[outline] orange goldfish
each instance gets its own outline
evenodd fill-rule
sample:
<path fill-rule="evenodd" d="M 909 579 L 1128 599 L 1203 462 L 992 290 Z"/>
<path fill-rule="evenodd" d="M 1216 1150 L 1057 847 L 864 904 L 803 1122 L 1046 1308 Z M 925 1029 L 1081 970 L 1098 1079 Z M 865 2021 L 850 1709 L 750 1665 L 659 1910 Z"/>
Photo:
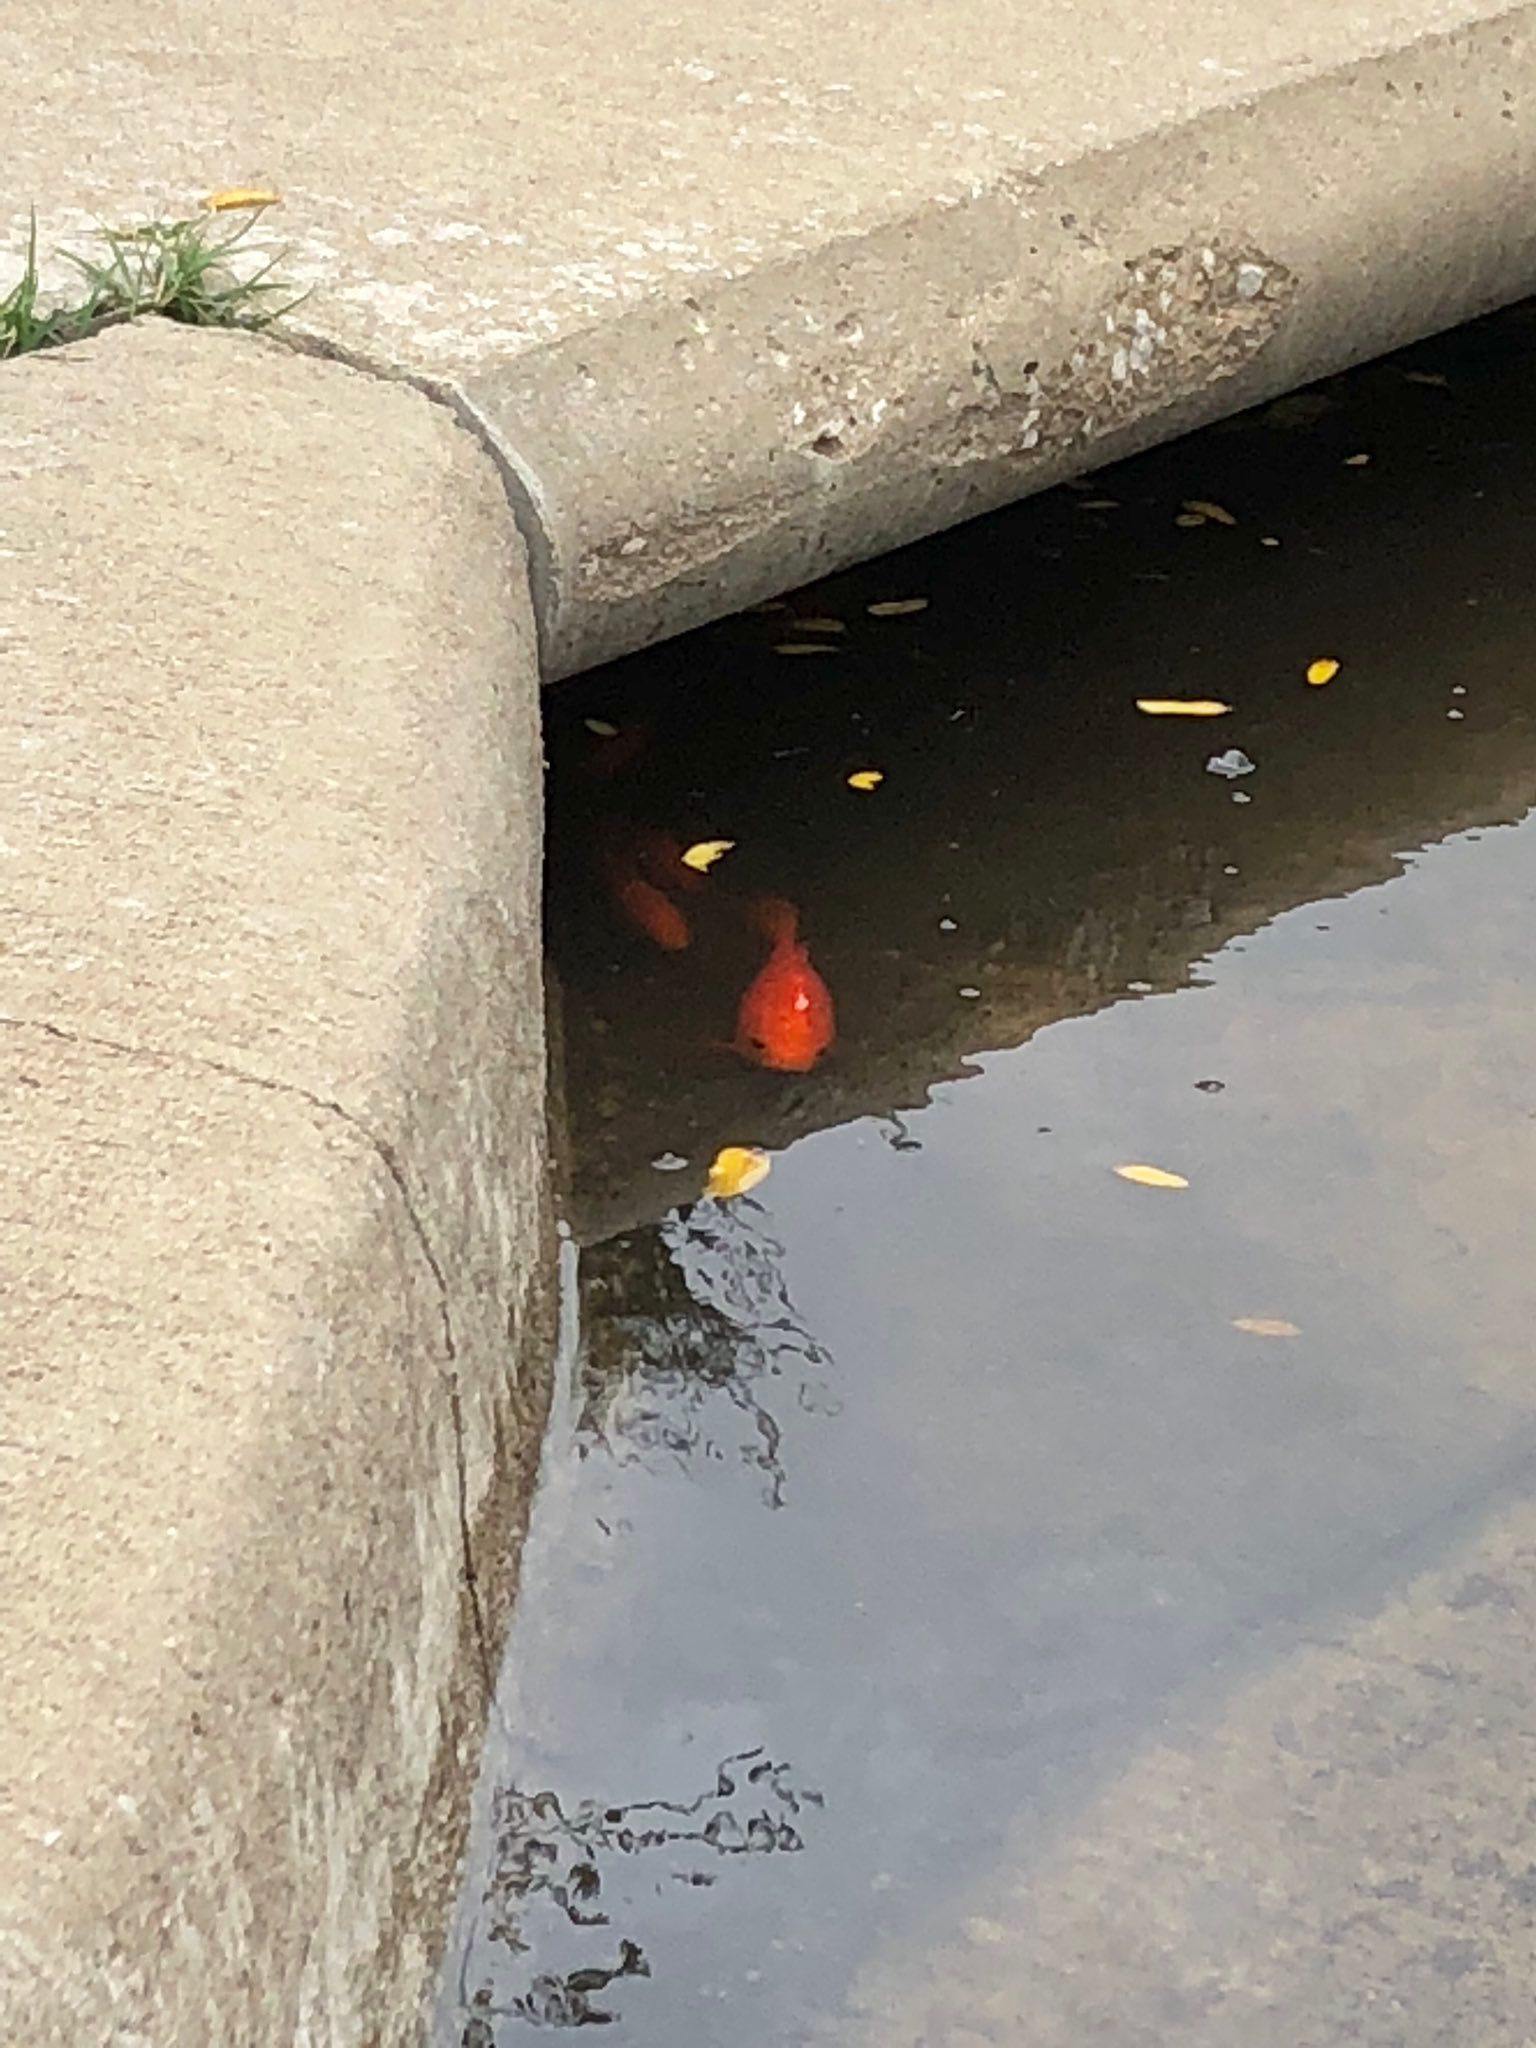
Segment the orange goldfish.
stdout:
<path fill-rule="evenodd" d="M 665 871 L 664 853 L 658 853 L 643 830 L 622 830 L 611 826 L 599 841 L 598 864 L 614 904 L 626 921 L 664 950 L 675 953 L 689 947 L 692 937 L 689 921 L 657 881 Z"/>
<path fill-rule="evenodd" d="M 771 946 L 768 959 L 745 991 L 739 1005 L 736 1036 L 732 1049 L 745 1059 L 779 1072 L 808 1072 L 836 1038 L 833 996 L 797 937 L 798 915 L 791 903 L 769 898 L 753 907 L 755 918 Z"/>

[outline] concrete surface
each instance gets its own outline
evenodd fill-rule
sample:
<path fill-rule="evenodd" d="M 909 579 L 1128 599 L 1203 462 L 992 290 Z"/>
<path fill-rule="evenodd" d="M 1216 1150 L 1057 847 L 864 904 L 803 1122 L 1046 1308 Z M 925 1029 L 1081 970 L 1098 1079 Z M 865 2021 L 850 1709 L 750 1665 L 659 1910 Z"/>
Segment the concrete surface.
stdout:
<path fill-rule="evenodd" d="M 5 908 L 0 973 L 0 1545 L 8 1564 L 0 1634 L 8 1711 L 0 1768 L 0 2038 L 21 2043 L 373 2043 L 410 2039 L 449 1886 L 547 1393 L 551 1315 L 537 879 L 540 822 L 533 634 L 520 553 L 492 463 L 448 413 L 415 393 L 251 339 L 150 324 L 6 366 L 0 424 L 0 880 Z"/>
<path fill-rule="evenodd" d="M 1038 0 L 1031 7 L 818 0 L 625 0 L 624 6 L 381 0 L 366 20 L 294 1 L 189 11 L 170 0 L 19 0 L 0 30 L 0 64 L 39 89 L 10 96 L 4 121 L 13 246 L 36 199 L 45 236 L 83 234 L 97 217 L 188 209 L 210 185 L 272 181 L 288 203 L 262 232 L 293 245 L 287 271 L 317 289 L 296 322 L 321 347 L 453 389 L 499 444 L 514 474 L 533 557 L 547 674 L 563 675 L 1536 287 L 1536 7 L 1479 0 L 1296 0 L 1282 9 L 1210 0 Z"/>
<path fill-rule="evenodd" d="M 971 1888 L 952 1925 L 867 1969 L 850 2020 L 822 2027 L 815 2041 L 884 2048 L 1096 2048 L 1232 2048 L 1310 2048 L 1345 2040 L 1370 2048 L 1436 2043 L 1468 2048 L 1523 2048 L 1536 2034 L 1536 1982 L 1529 1967 L 1536 1880 L 1529 1787 L 1536 1643 L 1536 1512 L 1521 1504 L 1466 1535 L 1446 1567 L 1423 1574 L 1379 1611 L 1241 1685 L 1205 1725 L 1174 1728 L 1129 1765 L 1042 1860 L 1024 1853 Z"/>

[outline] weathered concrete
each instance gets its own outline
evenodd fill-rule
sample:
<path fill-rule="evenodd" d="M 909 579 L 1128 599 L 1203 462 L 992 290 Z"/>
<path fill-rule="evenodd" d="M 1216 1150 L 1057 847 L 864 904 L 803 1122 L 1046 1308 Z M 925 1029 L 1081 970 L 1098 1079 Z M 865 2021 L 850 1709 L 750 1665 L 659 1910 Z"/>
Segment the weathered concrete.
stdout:
<path fill-rule="evenodd" d="M 0 864 L 5 910 L 0 969 L 0 1535 L 7 1736 L 0 1757 L 0 2038 L 27 2043 L 366 2042 L 408 2040 L 448 1886 L 546 1393 L 550 1330 L 537 883 L 539 807 L 533 638 L 521 558 L 492 463 L 446 411 L 411 392 L 241 336 L 196 336 L 156 323 L 5 367 L 0 405 Z"/>
<path fill-rule="evenodd" d="M 291 242 L 290 271 L 318 288 L 297 325 L 352 359 L 452 386 L 503 448 L 524 495 L 549 674 L 566 673 L 1536 288 L 1536 7 L 1481 0 L 1297 0 L 1281 9 L 1210 0 L 1039 0 L 1032 6 L 783 0 L 725 9 L 714 0 L 626 0 L 622 7 L 387 0 L 366 21 L 298 3 L 188 11 L 168 0 L 20 0 L 0 30 L 0 63 L 43 89 L 9 97 L 4 153 L 18 237 L 33 196 L 46 234 L 86 232 L 95 217 L 187 208 L 211 183 L 273 180 L 289 203 L 268 236 Z"/>

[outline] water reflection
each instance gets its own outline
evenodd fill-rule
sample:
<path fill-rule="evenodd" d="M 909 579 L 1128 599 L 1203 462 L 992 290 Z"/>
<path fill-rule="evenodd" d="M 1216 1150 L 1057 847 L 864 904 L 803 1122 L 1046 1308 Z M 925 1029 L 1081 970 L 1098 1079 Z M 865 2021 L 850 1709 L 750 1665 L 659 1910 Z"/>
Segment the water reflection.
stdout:
<path fill-rule="evenodd" d="M 1251 1987 L 1291 1979 L 1368 1911 L 1376 1970 L 1401 1928 L 1352 1889 L 1390 1836 L 1399 1888 L 1454 1795 L 1458 1827 L 1524 1801 L 1507 1770 L 1463 1783 L 1451 1745 L 1469 1631 L 1505 1614 L 1536 1627 L 1483 1524 L 1536 1493 L 1535 1279 L 1525 1238 L 1536 1164 L 1530 911 L 1536 888 L 1536 651 L 1536 472 L 1497 445 L 1536 441 L 1536 385 L 1523 317 L 1464 335 L 795 599 L 797 616 L 841 621 L 840 654 L 783 658 L 780 616 L 737 621 L 558 694 L 552 713 L 551 944 L 560 973 L 584 1330 L 563 1435 L 552 1442 L 481 1800 L 442 2039 L 508 2048 L 526 2025 L 610 2024 L 629 2048 L 1035 2042 L 1270 2039 Z M 765 895 L 795 901 L 838 1006 L 838 1044 L 807 1074 L 752 1071 L 728 1050 L 739 997 L 762 958 L 738 905 Z M 616 917 L 585 856 L 615 811 L 676 843 L 736 841 L 688 902 L 689 944 L 668 950 Z M 1431 1919 L 1413 1922 L 1445 2038 L 1478 2039 L 1490 1977 L 1435 1973 L 1457 1904 L 1453 1872 Z M 771 1178 L 740 1204 L 696 1199 L 723 1143 L 779 1147 Z M 804 1852 L 702 1858 L 722 1797 L 745 1844 L 753 1818 L 793 1827 Z M 828 1799 L 813 1826 L 742 1779 L 784 1758 Z M 1475 1713 L 1516 1754 L 1525 1696 L 1494 1661 Z M 643 735 L 621 777 L 578 778 L 592 720 Z M 1230 701 L 1221 727 L 1141 716 L 1137 696 Z M 1350 1833 L 1312 1788 L 1344 1771 L 1373 1789 Z M 1181 1828 L 1180 1923 L 1164 1925 L 1160 1873 Z M 1162 1192 L 1115 1177 L 1128 1160 L 1172 1168 L 1189 1186 Z M 1441 1773 L 1423 1810 L 1394 1804 L 1421 1754 Z M 1392 1701 L 1433 1683 L 1445 1697 L 1400 1727 Z M 1118 1981 L 1120 1923 L 1138 1928 L 1136 1984 Z M 1191 500 L 1230 509 L 1238 524 L 1179 525 Z M 1254 1812 L 1272 1815 L 1272 1856 L 1239 1839 Z M 1256 765 L 1234 781 L 1205 767 L 1230 746 Z M 1414 1575 L 1464 1554 L 1461 1576 L 1423 1591 Z M 920 591 L 928 609 L 875 618 L 868 606 Z M 1270 1941 L 1276 1898 L 1309 1940 Z M 1326 1682 L 1303 1646 L 1332 1644 Z"/>

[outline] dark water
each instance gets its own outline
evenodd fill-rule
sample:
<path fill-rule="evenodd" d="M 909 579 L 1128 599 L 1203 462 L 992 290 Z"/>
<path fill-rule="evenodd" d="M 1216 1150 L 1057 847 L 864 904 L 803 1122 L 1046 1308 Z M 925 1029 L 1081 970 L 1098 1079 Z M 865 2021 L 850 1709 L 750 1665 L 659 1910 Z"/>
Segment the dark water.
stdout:
<path fill-rule="evenodd" d="M 569 1136 L 571 1338 L 437 2039 L 500 2048 L 542 2025 L 601 2024 L 626 2048 L 1034 2041 L 1031 2023 L 918 2022 L 895 1987 L 1002 1883 L 1017 1888 L 1149 1743 L 1203 1725 L 1235 1687 L 1389 1600 L 1500 1503 L 1536 1492 L 1533 965 L 1536 918 L 1536 324 L 1520 310 L 557 691 L 551 702 L 551 936 Z M 760 1072 L 722 1048 L 762 949 L 740 906 L 762 892 L 791 899 L 839 1008 L 838 1042 L 809 1075 Z M 670 955 L 622 924 L 593 850 L 643 826 L 737 843 L 686 905 L 694 943 Z M 771 1177 L 737 1202 L 698 1199 L 709 1160 L 726 1143 L 770 1148 Z M 1195 695 L 1234 707 L 1212 721 L 1143 716 L 1134 700 Z M 1189 1182 L 1165 1191 L 1115 1174 L 1149 1162 Z M 1176 524 L 1188 500 L 1221 506 L 1237 523 Z M 1234 747 L 1255 765 L 1229 780 L 1204 765 Z M 869 605 L 913 596 L 925 610 L 877 618 Z M 831 655 L 782 655 L 776 645 L 825 639 Z"/>

